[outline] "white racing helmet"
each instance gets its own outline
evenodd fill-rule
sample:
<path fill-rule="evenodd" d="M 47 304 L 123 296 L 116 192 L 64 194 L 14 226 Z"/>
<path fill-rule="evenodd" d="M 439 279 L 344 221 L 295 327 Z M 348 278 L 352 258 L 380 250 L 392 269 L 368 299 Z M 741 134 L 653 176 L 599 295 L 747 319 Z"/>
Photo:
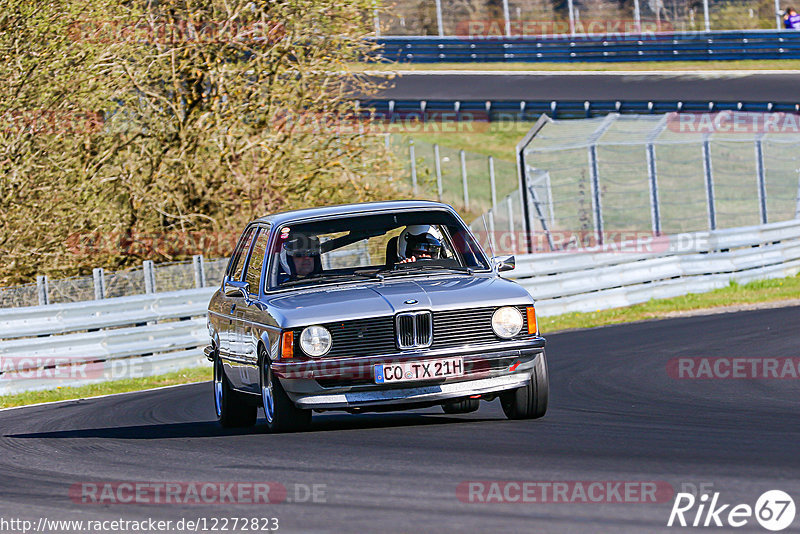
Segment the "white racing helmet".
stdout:
<path fill-rule="evenodd" d="M 307 235 L 298 235 L 287 240 L 281 245 L 281 249 L 279 255 L 279 262 L 285 272 L 291 274 L 292 276 L 296 275 L 295 267 L 293 262 L 288 261 L 288 257 L 305 256 L 309 256 L 314 258 L 315 262 L 315 271 L 319 270 L 317 264 L 320 263 L 321 247 L 319 239 L 315 236 Z"/>
<path fill-rule="evenodd" d="M 405 228 L 398 237 L 398 244 L 397 251 L 399 259 L 407 259 L 416 254 L 422 253 L 427 255 L 434 259 L 441 258 L 442 254 L 444 238 L 441 232 L 433 226 L 429 225 L 412 225 Z"/>

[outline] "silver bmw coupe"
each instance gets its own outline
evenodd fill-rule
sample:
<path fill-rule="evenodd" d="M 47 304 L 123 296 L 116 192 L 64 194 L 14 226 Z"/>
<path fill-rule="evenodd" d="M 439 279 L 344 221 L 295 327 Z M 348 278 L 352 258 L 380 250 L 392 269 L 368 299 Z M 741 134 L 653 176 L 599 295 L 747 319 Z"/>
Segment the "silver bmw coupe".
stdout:
<path fill-rule="evenodd" d="M 390 201 L 298 210 L 259 218 L 246 226 L 233 252 L 220 287 L 210 301 L 208 319 L 210 344 L 205 351 L 214 368 L 214 401 L 219 422 L 226 427 L 255 425 L 259 405 L 263 408 L 268 429 L 274 432 L 299 430 L 310 426 L 313 411 L 345 410 L 352 413 L 423 408 L 438 405 L 448 414 L 474 412 L 482 401 L 499 399 L 506 416 L 513 419 L 535 419 L 545 415 L 548 399 L 548 378 L 544 338 L 539 335 L 533 299 L 523 287 L 498 275 L 514 267 L 514 256 L 488 258 L 459 215 L 447 204 L 424 201 Z"/>

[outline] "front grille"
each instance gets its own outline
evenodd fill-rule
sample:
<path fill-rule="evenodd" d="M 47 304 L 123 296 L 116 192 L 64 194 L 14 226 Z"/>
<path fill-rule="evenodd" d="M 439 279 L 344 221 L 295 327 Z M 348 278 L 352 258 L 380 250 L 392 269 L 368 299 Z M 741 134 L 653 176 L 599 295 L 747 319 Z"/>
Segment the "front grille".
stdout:
<path fill-rule="evenodd" d="M 425 348 L 430 346 L 432 342 L 433 327 L 431 311 L 419 311 L 417 312 L 411 312 L 401 313 L 396 316 L 396 331 L 398 347 L 401 349 Z"/>
<path fill-rule="evenodd" d="M 497 341 L 501 339 L 494 332 L 491 325 L 491 318 L 497 307 L 466 310 L 454 310 L 435 312 L 433 316 L 434 339 L 432 349 Z M 517 306 L 523 316 L 523 326 L 520 334 L 512 339 L 522 339 L 532 336 L 527 331 L 527 321 L 526 306 Z"/>
<path fill-rule="evenodd" d="M 395 353 L 397 349 L 394 335 L 393 316 L 321 324 L 331 332 L 332 338 L 332 348 L 324 357 L 355 356 L 353 357 Z M 299 339 L 303 328 L 296 328 L 294 332 L 295 345 L 294 349 L 296 354 L 303 354 L 299 344 Z"/>
<path fill-rule="evenodd" d="M 500 341 L 491 327 L 491 317 L 497 307 L 486 308 L 453 310 L 446 311 L 402 313 L 398 315 L 323 324 L 331 333 L 333 339 L 332 349 L 324 357 L 366 356 L 397 353 L 399 349 L 403 350 L 429 347 L 433 349 Z M 517 306 L 523 317 L 523 327 L 520 334 L 513 339 L 523 339 L 532 337 L 527 331 L 527 318 L 524 306 Z M 294 328 L 295 354 L 303 354 L 298 342 L 303 328 Z"/>

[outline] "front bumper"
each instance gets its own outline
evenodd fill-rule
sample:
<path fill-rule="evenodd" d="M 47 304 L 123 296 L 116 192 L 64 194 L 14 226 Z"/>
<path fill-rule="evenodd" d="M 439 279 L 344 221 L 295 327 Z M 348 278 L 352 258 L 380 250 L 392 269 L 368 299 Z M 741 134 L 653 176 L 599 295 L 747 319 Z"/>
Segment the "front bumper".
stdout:
<path fill-rule="evenodd" d="M 544 353 L 545 340 L 541 336 L 522 341 L 499 342 L 454 348 L 420 351 L 412 351 L 388 355 L 293 363 L 273 361 L 272 370 L 295 405 L 305 409 L 344 409 L 365 407 L 435 403 L 468 396 L 492 394 L 526 385 L 540 356 Z M 438 359 L 459 356 L 463 358 L 465 369 L 464 376 L 397 384 L 374 384 L 374 365 Z"/>

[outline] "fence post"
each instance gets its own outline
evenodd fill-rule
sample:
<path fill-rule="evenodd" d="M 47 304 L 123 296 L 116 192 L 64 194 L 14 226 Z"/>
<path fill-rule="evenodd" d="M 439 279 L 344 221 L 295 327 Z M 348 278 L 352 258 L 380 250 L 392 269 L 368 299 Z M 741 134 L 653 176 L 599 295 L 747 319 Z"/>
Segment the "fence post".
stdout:
<path fill-rule="evenodd" d="M 413 192 L 416 197 L 417 194 L 417 176 L 415 156 L 415 150 L 414 143 L 413 139 L 409 139 L 409 153 L 411 168 L 411 172 L 412 184 Z"/>
<path fill-rule="evenodd" d="M 593 213 L 594 225 L 597 236 L 597 244 L 603 245 L 603 224 L 599 180 L 599 171 L 597 157 L 597 148 L 596 144 L 591 144 L 589 148 L 590 178 L 590 183 Z"/>
<path fill-rule="evenodd" d="M 755 141 L 755 146 L 756 164 L 758 187 L 758 192 L 760 216 L 761 224 L 767 224 L 768 219 L 766 199 L 767 197 L 765 179 L 765 167 L 763 153 L 763 146 L 762 144 L 763 134 L 760 134 Z"/>
<path fill-rule="evenodd" d="M 781 11 L 780 0 L 775 0 L 775 6 L 776 26 L 777 30 L 781 30 L 784 29 L 781 16 Z"/>
<path fill-rule="evenodd" d="M 374 25 L 374 29 L 376 37 L 380 37 L 380 28 L 379 11 L 377 7 L 374 7 L 373 10 Z M 377 2 L 373 2 L 373 6 L 377 4 Z"/>
<path fill-rule="evenodd" d="M 512 199 L 510 195 L 507 198 L 507 208 L 509 225 L 509 229 L 511 249 L 512 253 L 516 254 L 516 242 L 514 232 L 514 227 L 513 208 Z"/>
<path fill-rule="evenodd" d="M 798 187 L 797 191 L 796 208 L 795 219 L 800 219 L 800 169 L 797 169 L 798 177 Z"/>
<path fill-rule="evenodd" d="M 93 271 L 94 295 L 95 300 L 99 300 L 104 299 L 105 293 L 105 287 L 104 268 L 94 268 Z"/>
<path fill-rule="evenodd" d="M 658 190 L 657 175 L 655 152 L 655 148 L 653 143 L 648 143 L 646 148 L 647 164 L 649 181 L 651 209 L 652 227 L 653 232 L 656 236 L 661 235 L 661 227 L 660 210 Z"/>
<path fill-rule="evenodd" d="M 438 199 L 441 203 L 443 193 L 442 180 L 441 167 L 439 145 L 434 143 L 434 149 L 435 169 L 437 184 L 437 191 Z"/>
<path fill-rule="evenodd" d="M 704 17 L 705 29 L 706 33 L 711 31 L 710 22 L 709 8 L 709 4 L 708 0 L 703 0 Z"/>
<path fill-rule="evenodd" d="M 508 0 L 503 0 L 503 10 L 505 25 L 505 37 L 511 37 L 510 17 L 509 8 L 509 4 Z"/>
<path fill-rule="evenodd" d="M 569 22 L 570 32 L 570 36 L 573 37 L 575 36 L 575 24 L 574 9 L 573 0 L 568 0 Z"/>
<path fill-rule="evenodd" d="M 193 263 L 195 287 L 197 288 L 201 288 L 206 286 L 206 280 L 204 266 L 204 259 L 202 255 L 194 255 L 192 259 Z"/>
<path fill-rule="evenodd" d="M 642 30 L 641 29 L 641 16 L 640 5 L 639 0 L 634 0 L 634 17 L 635 29 L 637 33 L 641 34 Z"/>
<path fill-rule="evenodd" d="M 469 200 L 468 181 L 466 168 L 465 151 L 460 149 L 459 153 L 460 157 L 462 180 L 463 190 L 464 206 L 465 210 L 469 209 Z"/>
<path fill-rule="evenodd" d="M 494 248 L 498 248 L 495 241 L 495 228 L 494 213 L 496 209 L 496 189 L 495 170 L 493 157 L 489 155 L 488 160 L 490 182 L 491 204 L 491 209 L 489 213 L 489 229 L 491 233 L 491 237 L 490 238 Z"/>
<path fill-rule="evenodd" d="M 706 190 L 708 208 L 709 226 L 709 230 L 716 230 L 715 200 L 711 157 L 710 150 L 710 141 L 707 133 L 704 137 L 703 146 L 703 151 L 704 171 Z"/>
<path fill-rule="evenodd" d="M 436 10 L 437 22 L 438 36 L 443 38 L 444 34 L 443 29 L 442 13 L 442 9 L 441 0 L 435 0 Z"/>
<path fill-rule="evenodd" d="M 143 273 L 145 285 L 145 292 L 148 294 L 155 293 L 156 288 L 154 270 L 154 265 L 152 260 L 144 260 L 142 266 L 143 264 Z"/>
<path fill-rule="evenodd" d="M 38 275 L 36 279 L 38 298 L 39 305 L 45 305 L 49 304 L 49 300 L 48 295 L 49 291 L 48 282 L 48 277 L 45 275 Z"/>

